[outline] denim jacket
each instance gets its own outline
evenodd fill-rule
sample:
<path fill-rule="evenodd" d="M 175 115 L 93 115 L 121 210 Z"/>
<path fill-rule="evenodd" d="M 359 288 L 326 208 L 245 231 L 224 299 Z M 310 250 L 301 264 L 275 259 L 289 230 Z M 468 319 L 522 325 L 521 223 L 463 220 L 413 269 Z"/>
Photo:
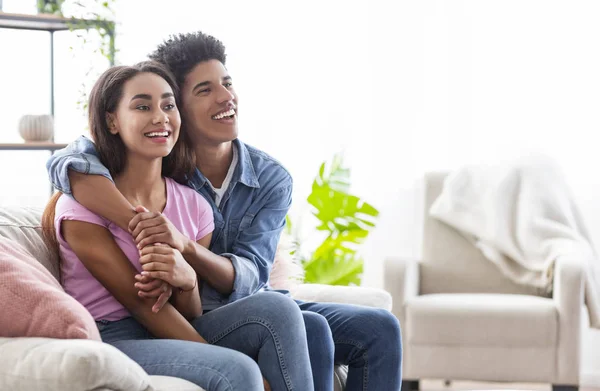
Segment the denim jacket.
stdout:
<path fill-rule="evenodd" d="M 239 159 L 229 186 L 218 208 L 214 201 L 214 192 L 205 176 L 197 168 L 187 184 L 207 199 L 213 210 L 215 226 L 210 247 L 213 252 L 230 259 L 235 269 L 235 277 L 233 291 L 230 295 L 222 295 L 207 284 L 203 284 L 202 297 L 204 310 L 213 309 L 247 296 L 268 287 L 268 280 L 280 235 L 285 224 L 285 217 L 291 204 L 291 198 L 293 182 L 291 176 L 281 164 L 265 153 L 234 139 L 234 143 L 238 150 Z M 82 136 L 49 158 L 46 165 L 50 179 L 54 186 L 63 193 L 71 195 L 71 191 L 68 176 L 68 169 L 87 174 L 101 175 L 112 180 L 108 170 L 100 161 L 92 141 Z"/>

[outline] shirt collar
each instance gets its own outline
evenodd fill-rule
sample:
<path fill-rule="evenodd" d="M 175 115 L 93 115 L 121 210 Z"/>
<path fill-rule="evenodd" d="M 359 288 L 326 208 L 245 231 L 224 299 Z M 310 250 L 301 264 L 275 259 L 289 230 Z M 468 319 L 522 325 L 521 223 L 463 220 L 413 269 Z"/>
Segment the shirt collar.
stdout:
<path fill-rule="evenodd" d="M 238 138 L 233 141 L 235 147 L 237 147 L 238 155 L 238 162 L 231 180 L 231 183 L 240 182 L 249 187 L 258 188 L 260 187 L 258 179 L 248 150 L 244 143 L 242 143 Z M 192 186 L 198 190 L 203 187 L 208 181 L 206 177 L 202 174 L 198 168 L 196 168 L 191 178 Z"/>

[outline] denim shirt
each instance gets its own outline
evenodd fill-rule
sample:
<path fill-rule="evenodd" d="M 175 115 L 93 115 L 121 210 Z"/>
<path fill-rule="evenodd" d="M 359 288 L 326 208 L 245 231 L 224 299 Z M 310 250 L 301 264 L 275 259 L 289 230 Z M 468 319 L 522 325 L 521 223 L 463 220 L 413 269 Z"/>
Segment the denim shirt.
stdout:
<path fill-rule="evenodd" d="M 212 252 L 230 259 L 235 270 L 235 278 L 232 294 L 223 296 L 208 284 L 203 284 L 202 297 L 204 310 L 214 309 L 252 294 L 264 288 L 268 288 L 268 281 L 280 235 L 285 225 L 285 217 L 291 204 L 291 198 L 293 182 L 291 176 L 281 164 L 267 154 L 238 140 L 233 140 L 237 148 L 239 159 L 229 186 L 222 198 L 219 208 L 214 201 L 214 193 L 206 177 L 197 169 L 189 179 L 188 185 L 205 197 L 213 209 L 215 227 L 210 246 Z M 87 174 L 101 175 L 113 181 L 107 169 L 100 161 L 93 142 L 89 139 L 82 136 L 49 158 L 46 165 L 52 184 L 61 192 L 72 195 L 68 175 L 68 169 Z"/>

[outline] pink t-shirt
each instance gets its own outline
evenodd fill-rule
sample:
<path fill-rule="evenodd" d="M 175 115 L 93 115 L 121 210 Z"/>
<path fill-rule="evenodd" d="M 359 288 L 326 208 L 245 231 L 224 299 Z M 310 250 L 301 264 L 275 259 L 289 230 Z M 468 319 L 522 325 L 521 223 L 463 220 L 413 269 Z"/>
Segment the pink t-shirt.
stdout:
<path fill-rule="evenodd" d="M 113 234 L 115 241 L 136 269 L 141 272 L 138 250 L 131 235 L 108 220 L 96 215 L 68 196 L 61 196 L 56 205 L 56 212 L 55 225 L 62 259 L 61 268 L 63 286 L 66 292 L 82 304 L 91 314 L 95 320 L 102 320 L 115 321 L 130 316 L 129 311 L 113 297 L 109 291 L 97 280 L 92 276 L 61 235 L 60 227 L 62 220 L 74 220 L 92 223 L 105 227 Z M 184 236 L 198 240 L 210 233 L 214 230 L 213 212 L 208 202 L 199 194 L 192 189 L 182 185 L 166 177 L 167 200 L 163 213 Z"/>

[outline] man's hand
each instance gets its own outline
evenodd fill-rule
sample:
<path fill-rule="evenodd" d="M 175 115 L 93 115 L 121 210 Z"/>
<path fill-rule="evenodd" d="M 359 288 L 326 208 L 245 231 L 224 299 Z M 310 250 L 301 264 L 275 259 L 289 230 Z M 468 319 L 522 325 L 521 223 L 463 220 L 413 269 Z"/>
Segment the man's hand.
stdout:
<path fill-rule="evenodd" d="M 168 301 L 172 294 L 172 287 L 167 283 L 159 279 L 156 279 L 138 274 L 135 278 L 137 282 L 133 285 L 139 289 L 138 294 L 140 297 L 149 298 L 158 298 L 151 310 L 156 314 Z"/>
<path fill-rule="evenodd" d="M 184 252 L 189 239 L 179 232 L 167 218 L 163 214 L 156 212 L 150 212 L 142 206 L 137 206 L 135 211 L 139 213 L 132 218 L 129 224 L 129 230 L 133 237 L 137 245 L 140 250 L 149 245 L 156 243 L 163 243 L 168 245 L 182 253 Z"/>
<path fill-rule="evenodd" d="M 271 388 L 269 384 L 265 378 L 263 377 L 264 390 L 267 391 L 271 391 Z"/>
<path fill-rule="evenodd" d="M 172 286 L 186 291 L 191 290 L 197 285 L 197 276 L 193 268 L 184 259 L 181 252 L 167 245 L 161 244 L 145 246 L 141 251 L 140 262 L 142 266 L 142 276 L 146 276 L 164 281 Z"/>

